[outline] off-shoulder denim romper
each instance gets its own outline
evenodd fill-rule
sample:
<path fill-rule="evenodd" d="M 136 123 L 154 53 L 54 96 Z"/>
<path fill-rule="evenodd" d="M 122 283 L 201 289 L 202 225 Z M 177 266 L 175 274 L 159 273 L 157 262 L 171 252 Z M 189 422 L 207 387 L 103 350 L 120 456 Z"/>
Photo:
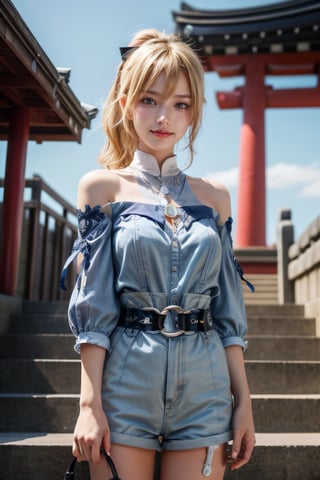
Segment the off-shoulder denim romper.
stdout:
<path fill-rule="evenodd" d="M 218 226 L 218 215 L 213 209 L 200 204 L 188 185 L 185 174 L 178 169 L 175 157 L 171 157 L 162 167 L 162 179 L 179 207 L 179 220 L 176 231 L 165 220 L 164 207 L 149 200 L 144 203 L 119 202 L 79 211 L 79 238 L 66 265 L 81 251 L 84 256 L 83 265 L 71 297 L 69 308 L 69 323 L 76 337 L 75 349 L 79 352 L 81 343 L 90 343 L 101 346 L 108 351 L 105 363 L 102 390 L 103 405 L 109 421 L 112 442 L 150 449 L 180 450 L 221 444 L 231 439 L 232 400 L 229 377 L 224 348 L 233 345 L 244 347 L 247 328 L 240 275 L 241 271 L 233 256 L 230 219 L 222 226 Z M 151 307 L 161 310 L 172 303 L 186 309 L 195 308 L 210 309 L 214 329 L 207 332 L 189 332 L 181 336 L 167 338 L 158 331 L 145 331 L 117 326 L 120 306 L 140 308 Z M 159 168 L 154 158 L 142 152 L 136 152 L 133 162 L 135 168 L 143 169 L 144 175 L 160 176 Z M 165 326 L 167 331 L 175 329 L 168 315 Z"/>

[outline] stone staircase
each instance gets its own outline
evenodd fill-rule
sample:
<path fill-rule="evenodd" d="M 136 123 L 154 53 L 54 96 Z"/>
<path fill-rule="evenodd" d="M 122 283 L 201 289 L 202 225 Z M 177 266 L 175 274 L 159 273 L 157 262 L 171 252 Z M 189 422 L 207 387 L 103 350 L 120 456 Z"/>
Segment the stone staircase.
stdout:
<path fill-rule="evenodd" d="M 246 304 L 251 305 L 258 305 L 262 304 L 265 305 L 269 304 L 273 305 L 278 303 L 278 295 L 277 274 L 253 274 L 251 273 L 247 275 L 250 280 L 253 284 L 255 288 L 255 292 L 254 296 L 245 284 L 243 284 L 243 293 L 244 299 Z"/>
<path fill-rule="evenodd" d="M 79 376 L 79 358 L 73 351 L 73 338 L 70 333 L 66 317 L 66 303 L 61 302 L 25 303 L 22 315 L 13 316 L 8 334 L 0 335 L 0 480 L 35 480 L 40 477 L 49 480 L 62 479 L 67 465 L 71 459 L 72 433 L 78 410 Z M 237 480 L 320 480 L 319 454 L 320 448 L 320 338 L 315 337 L 315 325 L 313 320 L 304 317 L 303 306 L 270 304 L 270 295 L 265 304 L 246 303 L 250 330 L 249 347 L 246 353 L 247 372 L 251 388 L 257 437 L 257 443 L 251 463 L 238 472 L 227 471 L 225 478 Z M 86 464 L 80 464 L 77 479 L 83 480 L 88 477 Z"/>

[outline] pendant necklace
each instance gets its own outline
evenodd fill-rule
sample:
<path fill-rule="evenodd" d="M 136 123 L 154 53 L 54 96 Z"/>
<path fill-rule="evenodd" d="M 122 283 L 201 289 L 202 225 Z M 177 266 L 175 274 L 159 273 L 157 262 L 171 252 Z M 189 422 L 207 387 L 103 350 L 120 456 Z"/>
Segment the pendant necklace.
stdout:
<path fill-rule="evenodd" d="M 177 208 L 175 205 L 169 203 L 167 198 L 165 197 L 169 196 L 169 190 L 167 186 L 165 185 L 161 185 L 160 188 L 159 192 L 161 196 L 165 201 L 164 203 L 163 201 L 165 216 L 171 219 L 175 219 L 179 216 Z"/>
<path fill-rule="evenodd" d="M 161 178 L 157 177 L 161 185 L 157 188 L 150 180 L 147 180 L 139 170 L 131 167 L 131 169 L 141 181 L 149 190 L 160 198 L 160 203 L 164 208 L 164 212 L 165 216 L 173 220 L 176 219 L 179 215 L 177 207 L 169 202 L 168 196 L 170 195 L 169 188 L 165 185 L 162 184 Z"/>

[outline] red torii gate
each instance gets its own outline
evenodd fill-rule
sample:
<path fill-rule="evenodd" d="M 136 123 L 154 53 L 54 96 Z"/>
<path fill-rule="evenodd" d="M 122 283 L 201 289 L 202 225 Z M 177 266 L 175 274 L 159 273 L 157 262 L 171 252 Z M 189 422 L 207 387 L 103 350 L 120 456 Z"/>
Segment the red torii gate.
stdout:
<path fill-rule="evenodd" d="M 245 76 L 245 85 L 228 92 L 216 92 L 218 105 L 222 109 L 243 108 L 243 122 L 241 130 L 240 165 L 236 243 L 236 247 L 266 246 L 266 199 L 265 162 L 265 127 L 264 112 L 266 108 L 320 107 L 320 1 L 308 0 L 291 0 L 259 7 L 214 11 L 194 9 L 182 1 L 180 11 L 173 13 L 177 31 L 188 43 L 192 43 L 202 60 L 205 71 L 216 71 L 220 77 Z M 281 89 L 276 90 L 265 85 L 265 76 L 270 75 L 307 75 L 318 75 L 317 87 L 313 88 Z"/>
<path fill-rule="evenodd" d="M 243 108 L 243 122 L 241 130 L 239 188 L 237 211 L 238 224 L 236 242 L 238 247 L 247 246 L 263 246 L 266 242 L 266 211 L 265 200 L 266 196 L 265 163 L 265 108 L 285 108 L 320 107 L 320 52 L 297 52 L 293 53 L 248 55 L 220 56 L 211 56 L 206 58 L 206 70 L 215 71 L 222 77 L 245 75 L 245 85 L 228 92 L 216 92 L 217 103 L 221 109 Z M 290 75 L 313 74 L 318 70 L 318 82 L 316 88 L 274 89 L 265 84 L 265 75 Z"/>

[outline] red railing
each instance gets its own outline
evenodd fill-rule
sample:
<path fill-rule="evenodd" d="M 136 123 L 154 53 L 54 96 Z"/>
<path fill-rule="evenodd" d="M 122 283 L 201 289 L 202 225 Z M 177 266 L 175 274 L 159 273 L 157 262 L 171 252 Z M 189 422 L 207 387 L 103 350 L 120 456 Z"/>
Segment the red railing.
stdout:
<path fill-rule="evenodd" d="M 27 179 L 25 183 L 24 219 L 21 243 L 17 291 L 17 295 L 28 300 L 61 300 L 66 299 L 66 293 L 59 288 L 59 278 L 65 260 L 71 251 L 72 246 L 77 234 L 76 209 L 51 188 L 40 176 L 35 176 L 31 179 Z M 71 268 L 66 280 L 69 285 L 74 281 L 75 273 Z M 0 179 L 0 187 L 4 187 L 4 181 Z"/>

